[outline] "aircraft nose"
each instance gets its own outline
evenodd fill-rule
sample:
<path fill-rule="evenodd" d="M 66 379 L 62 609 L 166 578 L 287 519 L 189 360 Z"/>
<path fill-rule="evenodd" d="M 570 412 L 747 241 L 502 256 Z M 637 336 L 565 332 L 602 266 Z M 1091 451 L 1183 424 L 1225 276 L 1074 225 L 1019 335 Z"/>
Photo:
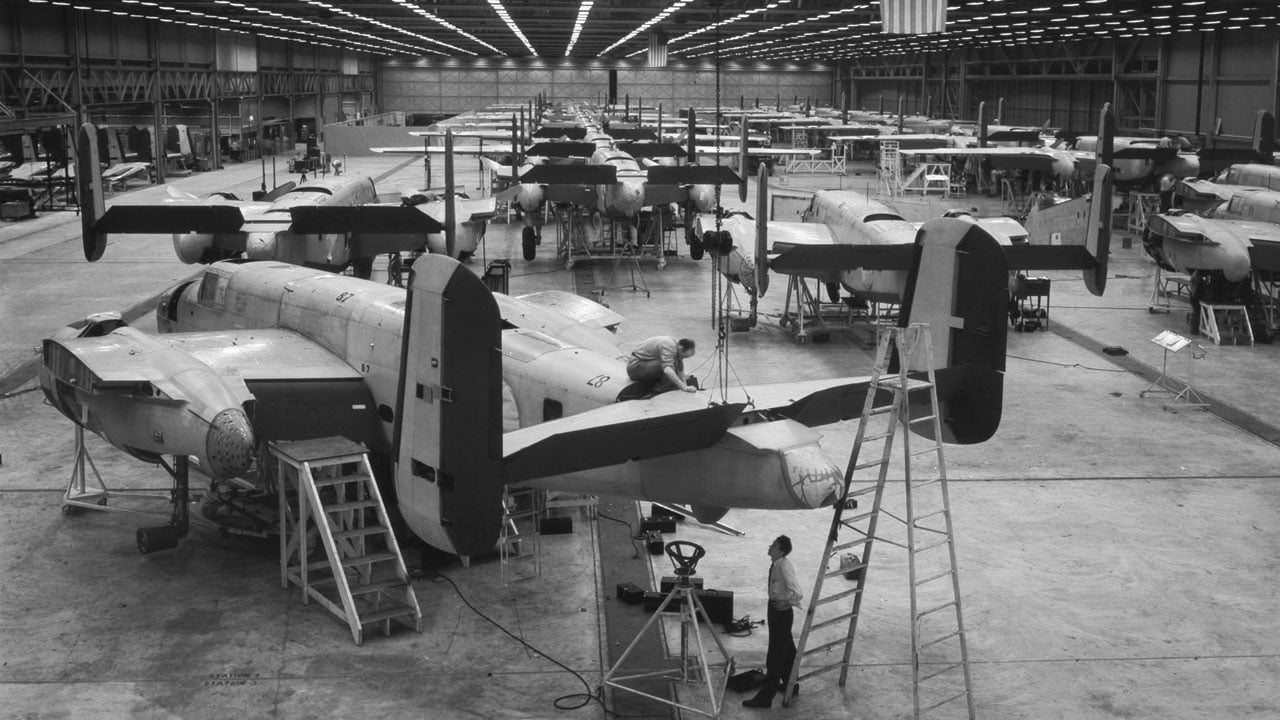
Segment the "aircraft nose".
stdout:
<path fill-rule="evenodd" d="M 254 437 L 252 429 L 245 413 L 239 407 L 220 411 L 210 424 L 206 439 L 206 457 L 210 471 L 215 478 L 227 478 L 237 476 L 247 472 L 252 462 L 254 453 Z"/>
<path fill-rule="evenodd" d="M 271 260 L 276 258 L 277 248 L 277 233 L 250 233 L 246 239 L 245 254 L 247 258 L 257 260 Z"/>
<path fill-rule="evenodd" d="M 808 508 L 816 508 L 831 505 L 839 498 L 843 485 L 843 472 L 828 457 L 817 443 L 790 448 L 782 452 L 786 474 L 790 487 L 790 491 L 799 505 Z"/>

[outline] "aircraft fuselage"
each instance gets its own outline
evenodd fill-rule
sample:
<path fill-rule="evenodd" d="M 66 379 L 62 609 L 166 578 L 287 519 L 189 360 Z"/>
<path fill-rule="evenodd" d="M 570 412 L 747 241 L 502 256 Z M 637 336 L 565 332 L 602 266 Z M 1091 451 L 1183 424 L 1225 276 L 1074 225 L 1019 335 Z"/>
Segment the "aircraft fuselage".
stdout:
<path fill-rule="evenodd" d="M 221 263 L 210 266 L 199 280 L 176 287 L 160 299 L 157 319 L 161 333 L 279 328 L 295 332 L 325 348 L 361 373 L 372 397 L 381 428 L 370 446 L 392 446 L 406 295 L 400 288 L 277 263 Z M 691 504 L 701 507 L 808 508 L 831 502 L 843 473 L 820 451 L 818 434 L 791 420 L 752 418 L 753 423 L 731 428 L 715 446 L 671 458 L 657 458 L 528 482 L 536 486 Z M 508 431 L 612 404 L 629 382 L 623 361 L 601 341 L 591 342 L 582 326 L 577 328 L 585 347 L 570 344 L 538 329 L 540 310 L 513 298 L 495 294 L 507 325 L 502 337 L 503 431 Z M 703 407 L 707 397 L 676 392 L 635 403 L 689 403 Z M 574 337 L 573 332 L 547 327 L 562 337 Z"/>

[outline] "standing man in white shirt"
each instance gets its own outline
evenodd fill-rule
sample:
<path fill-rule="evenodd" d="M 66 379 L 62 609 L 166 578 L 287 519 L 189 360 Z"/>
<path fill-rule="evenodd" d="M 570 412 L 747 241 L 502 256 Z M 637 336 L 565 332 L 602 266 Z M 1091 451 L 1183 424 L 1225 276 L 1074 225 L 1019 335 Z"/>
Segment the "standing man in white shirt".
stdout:
<path fill-rule="evenodd" d="M 769 547 L 768 553 L 772 561 L 768 579 L 768 609 L 766 622 L 769 634 L 765 683 L 754 697 L 743 701 L 743 706 L 755 708 L 769 708 L 775 695 L 784 689 L 789 678 L 796 651 L 792 631 L 794 620 L 794 608 L 799 607 L 803 597 L 793 567 L 787 557 L 793 548 L 789 536 L 779 535 Z"/>

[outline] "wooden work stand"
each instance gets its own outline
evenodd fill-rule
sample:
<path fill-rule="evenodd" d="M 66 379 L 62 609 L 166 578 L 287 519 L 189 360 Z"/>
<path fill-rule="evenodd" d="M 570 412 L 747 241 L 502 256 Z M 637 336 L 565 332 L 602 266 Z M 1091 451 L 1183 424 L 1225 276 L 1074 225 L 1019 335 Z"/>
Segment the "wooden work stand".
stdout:
<path fill-rule="evenodd" d="M 1248 316 L 1246 306 L 1235 304 L 1211 304 L 1201 302 L 1200 307 L 1200 331 L 1218 345 L 1222 345 L 1224 340 L 1237 344 L 1254 344 L 1252 328 Z"/>

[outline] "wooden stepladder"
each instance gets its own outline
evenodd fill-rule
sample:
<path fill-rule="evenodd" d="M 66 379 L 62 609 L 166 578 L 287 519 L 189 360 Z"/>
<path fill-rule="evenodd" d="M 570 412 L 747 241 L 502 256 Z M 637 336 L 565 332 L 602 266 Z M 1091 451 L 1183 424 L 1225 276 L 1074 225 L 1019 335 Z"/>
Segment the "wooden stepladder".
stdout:
<path fill-rule="evenodd" d="M 834 507 L 831 526 L 783 699 L 788 706 L 799 681 L 839 668 L 841 687 L 846 683 L 874 541 L 878 539 L 907 550 L 909 562 L 914 717 L 918 718 L 963 699 L 969 720 L 975 719 L 945 469 L 941 426 L 928 325 L 915 324 L 907 328 L 885 328 L 880 335 L 872 377 L 846 473 L 842 498 Z M 882 508 L 896 434 L 917 427 L 933 438 L 924 449 L 912 450 L 910 431 L 902 434 L 905 511 L 904 518 Z M 936 477 L 920 480 L 911 476 L 912 461 L 932 453 L 936 458 Z M 881 513 L 905 526 L 905 543 L 877 533 Z M 878 457 L 860 462 L 864 444 L 880 443 Z M 878 467 L 876 481 L 854 480 L 856 471 Z M 913 418 L 910 413 L 912 393 L 927 413 Z M 872 495 L 871 509 L 856 513 L 859 497 Z M 828 587 L 828 581 L 843 575 L 852 586 Z M 843 650 L 840 660 L 826 662 L 837 647 Z M 899 360 L 897 372 L 888 372 L 895 352 Z"/>
<path fill-rule="evenodd" d="M 364 626 L 379 623 L 388 636 L 393 620 L 421 632 L 421 612 L 364 447 L 341 437 L 304 441 L 271 443 L 271 451 L 276 458 L 279 502 L 282 588 L 296 583 L 303 591 L 303 604 L 315 600 L 347 623 L 357 646 L 363 643 Z M 324 559 L 311 559 L 316 541 L 325 553 Z"/>

